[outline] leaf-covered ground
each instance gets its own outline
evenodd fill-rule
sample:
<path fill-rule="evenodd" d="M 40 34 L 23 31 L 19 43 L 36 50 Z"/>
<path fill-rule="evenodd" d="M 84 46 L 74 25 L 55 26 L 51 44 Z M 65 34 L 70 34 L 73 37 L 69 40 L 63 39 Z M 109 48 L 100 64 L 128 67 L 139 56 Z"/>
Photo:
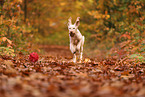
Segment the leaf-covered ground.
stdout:
<path fill-rule="evenodd" d="M 127 58 L 118 59 L 112 58 L 101 60 L 85 58 L 83 63 L 79 63 L 75 64 L 70 62 L 72 56 L 68 49 L 69 48 L 64 48 L 46 47 L 48 54 L 46 55 L 40 55 L 38 62 L 32 63 L 28 60 L 28 56 L 22 55 L 24 54 L 20 54 L 15 58 L 3 56 L 0 57 L 0 97 L 117 97 L 115 96 L 124 97 L 137 97 L 135 96 L 144 97 L 145 95 L 145 63 L 138 64 Z"/>

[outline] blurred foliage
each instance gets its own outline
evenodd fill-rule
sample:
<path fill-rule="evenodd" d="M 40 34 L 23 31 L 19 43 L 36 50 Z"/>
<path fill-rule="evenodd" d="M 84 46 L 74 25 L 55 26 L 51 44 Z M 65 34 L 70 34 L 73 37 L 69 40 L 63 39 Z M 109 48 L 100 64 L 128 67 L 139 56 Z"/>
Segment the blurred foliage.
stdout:
<path fill-rule="evenodd" d="M 21 0 L 1 0 L 0 3 L 1 3 L 0 10 L 0 48 L 1 46 L 0 50 L 5 51 L 0 53 L 1 55 L 6 54 L 4 55 L 9 55 L 11 54 L 7 54 L 12 51 L 16 53 L 17 53 L 21 52 L 26 54 L 30 52 L 27 51 L 31 51 L 32 42 L 31 44 L 30 40 L 31 42 L 33 38 L 33 34 L 32 33 L 35 29 L 31 26 L 29 21 L 25 22 L 24 21 L 24 13 L 23 9 L 24 9 L 23 5 L 23 1 Z"/>
<path fill-rule="evenodd" d="M 7 55 L 8 56 L 15 56 L 14 49 L 12 49 L 8 47 L 0 47 L 0 55 L 3 56 Z"/>
<path fill-rule="evenodd" d="M 120 58 L 124 56 L 128 56 L 136 54 L 145 57 L 145 1 L 143 0 L 54 0 L 5 0 L 4 4 L 1 4 L 1 26 L 0 24 L 1 29 L 0 33 L 2 37 L 6 37 L 11 40 L 12 40 L 15 46 L 12 46 L 21 50 L 27 46 L 31 49 L 32 41 L 35 37 L 35 43 L 48 44 L 65 45 L 69 45 L 69 40 L 67 26 L 67 21 L 70 16 L 73 20 L 73 23 L 78 15 L 81 20 L 81 24 L 79 28 L 82 34 L 86 37 L 85 44 L 85 51 L 95 55 L 103 53 L 107 54 L 109 56 L 115 55 Z M 25 49 L 28 50 L 30 49 Z"/>

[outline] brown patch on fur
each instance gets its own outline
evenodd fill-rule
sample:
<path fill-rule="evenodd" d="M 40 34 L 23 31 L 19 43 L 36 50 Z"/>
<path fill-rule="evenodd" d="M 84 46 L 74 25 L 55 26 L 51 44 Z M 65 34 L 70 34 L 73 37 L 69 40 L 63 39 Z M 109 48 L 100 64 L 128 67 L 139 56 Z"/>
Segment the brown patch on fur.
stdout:
<path fill-rule="evenodd" d="M 73 44 L 76 45 L 78 44 L 80 40 L 74 40 Z"/>

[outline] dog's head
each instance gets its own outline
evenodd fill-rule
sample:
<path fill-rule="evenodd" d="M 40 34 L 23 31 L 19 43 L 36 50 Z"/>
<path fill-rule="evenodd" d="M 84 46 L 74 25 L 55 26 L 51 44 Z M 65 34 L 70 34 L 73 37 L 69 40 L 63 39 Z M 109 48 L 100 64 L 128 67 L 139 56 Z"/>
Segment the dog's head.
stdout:
<path fill-rule="evenodd" d="M 73 25 L 71 21 L 72 18 L 70 17 L 68 20 L 68 28 L 70 36 L 73 37 L 77 31 L 78 27 L 80 24 L 79 18 L 81 17 L 77 17 L 76 21 Z"/>

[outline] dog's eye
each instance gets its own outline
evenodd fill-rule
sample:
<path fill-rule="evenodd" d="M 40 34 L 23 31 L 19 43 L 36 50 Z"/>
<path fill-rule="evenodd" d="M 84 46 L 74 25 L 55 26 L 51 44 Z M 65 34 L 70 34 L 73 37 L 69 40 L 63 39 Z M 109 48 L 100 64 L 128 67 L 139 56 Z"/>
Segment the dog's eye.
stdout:
<path fill-rule="evenodd" d="M 74 27 L 73 29 L 75 29 Z"/>

